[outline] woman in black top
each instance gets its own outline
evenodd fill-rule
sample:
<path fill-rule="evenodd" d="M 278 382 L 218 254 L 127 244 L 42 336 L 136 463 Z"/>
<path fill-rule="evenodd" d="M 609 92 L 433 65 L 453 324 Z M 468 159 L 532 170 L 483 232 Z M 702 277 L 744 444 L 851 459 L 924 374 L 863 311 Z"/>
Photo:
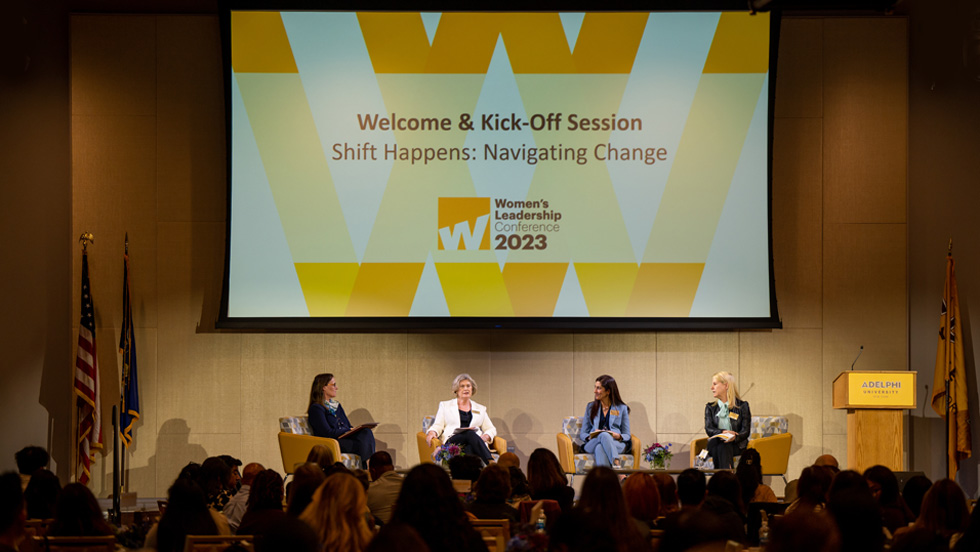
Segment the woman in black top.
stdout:
<path fill-rule="evenodd" d="M 736 387 L 734 376 L 728 372 L 722 371 L 713 375 L 711 389 L 714 399 L 705 406 L 705 430 L 709 438 L 707 447 L 708 453 L 713 459 L 715 469 L 732 469 L 734 457 L 739 455 L 746 449 L 751 427 L 751 414 L 748 402 L 741 400 Z"/>
<path fill-rule="evenodd" d="M 325 373 L 316 376 L 311 386 L 310 397 L 307 414 L 312 431 L 315 436 L 337 439 L 342 452 L 357 454 L 361 458 L 362 469 L 366 469 L 368 460 L 375 452 L 375 439 L 372 431 L 366 428 L 344 438 L 339 437 L 353 428 L 341 404 L 336 399 L 339 389 L 333 374 Z"/>

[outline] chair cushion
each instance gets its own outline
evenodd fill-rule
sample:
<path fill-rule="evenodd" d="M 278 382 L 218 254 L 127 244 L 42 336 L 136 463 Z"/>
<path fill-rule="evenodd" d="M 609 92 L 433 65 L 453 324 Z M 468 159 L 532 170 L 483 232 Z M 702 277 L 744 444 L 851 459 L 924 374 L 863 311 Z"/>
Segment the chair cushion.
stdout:
<path fill-rule="evenodd" d="M 287 433 L 307 435 L 312 435 L 307 416 L 296 416 L 292 417 L 281 417 L 279 420 L 280 430 Z"/>
<path fill-rule="evenodd" d="M 434 416 L 424 416 L 422 422 L 422 432 L 427 434 L 428 429 L 433 425 L 434 421 Z"/>
<path fill-rule="evenodd" d="M 749 439 L 751 440 L 759 438 L 772 436 L 772 435 L 788 433 L 788 419 L 784 416 L 753 416 L 751 426 Z"/>
<path fill-rule="evenodd" d="M 594 454 L 579 453 L 573 456 L 575 468 L 575 474 L 580 475 L 585 474 L 593 468 L 595 464 L 595 458 Z M 617 456 L 614 462 L 614 468 L 627 469 L 634 469 L 634 455 L 630 455 L 622 454 Z"/>
<path fill-rule="evenodd" d="M 580 438 L 580 434 L 583 423 L 582 417 L 572 416 L 563 417 L 561 432 L 570 438 L 576 451 L 580 451 L 584 443 Z"/>

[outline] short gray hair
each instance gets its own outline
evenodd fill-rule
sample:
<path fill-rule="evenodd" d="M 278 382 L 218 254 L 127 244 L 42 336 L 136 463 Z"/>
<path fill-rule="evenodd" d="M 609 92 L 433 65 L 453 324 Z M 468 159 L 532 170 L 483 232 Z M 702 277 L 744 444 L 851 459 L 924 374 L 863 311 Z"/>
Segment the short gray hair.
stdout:
<path fill-rule="evenodd" d="M 454 395 L 458 392 L 460 385 L 462 381 L 469 381 L 472 386 L 472 394 L 476 394 L 478 386 L 474 379 L 470 375 L 466 373 L 462 373 L 455 377 L 452 384 L 452 391 Z"/>

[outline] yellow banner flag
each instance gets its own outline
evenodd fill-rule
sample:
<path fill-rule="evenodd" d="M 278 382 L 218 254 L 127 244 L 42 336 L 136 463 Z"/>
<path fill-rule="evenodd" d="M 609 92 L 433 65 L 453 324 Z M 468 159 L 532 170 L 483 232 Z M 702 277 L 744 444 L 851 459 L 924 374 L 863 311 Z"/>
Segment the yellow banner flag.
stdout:
<path fill-rule="evenodd" d="M 950 478 L 955 478 L 960 461 L 971 456 L 972 442 L 969 418 L 967 382 L 962 340 L 960 334 L 959 322 L 960 318 L 958 294 L 955 278 L 954 259 L 949 254 L 946 263 L 946 279 L 942 307 L 932 399 L 932 407 L 942 417 L 946 418 L 948 440 L 947 458 Z M 946 417 L 946 391 L 947 383 L 949 392 L 949 417 Z"/>

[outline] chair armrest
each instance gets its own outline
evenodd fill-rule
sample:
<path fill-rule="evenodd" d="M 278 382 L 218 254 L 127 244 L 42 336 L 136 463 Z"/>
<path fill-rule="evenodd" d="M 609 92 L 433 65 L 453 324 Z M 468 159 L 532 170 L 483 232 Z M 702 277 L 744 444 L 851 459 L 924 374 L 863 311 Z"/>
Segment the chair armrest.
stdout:
<path fill-rule="evenodd" d="M 574 447 L 570 437 L 563 433 L 557 433 L 558 457 L 561 467 L 566 474 L 575 474 L 574 455 Z"/>
<path fill-rule="evenodd" d="M 763 475 L 777 475 L 784 476 L 788 470 L 788 463 L 791 450 L 792 440 L 792 433 L 784 433 L 769 436 L 748 441 L 748 447 L 756 449 L 759 453 L 761 460 L 761 464 Z"/>
<path fill-rule="evenodd" d="M 297 466 L 305 463 L 311 449 L 316 445 L 324 445 L 330 449 L 335 461 L 341 461 L 341 452 L 338 440 L 309 435 L 280 432 L 278 436 L 284 471 L 288 474 L 292 474 Z"/>
<path fill-rule="evenodd" d="M 631 434 L 631 438 L 632 454 L 634 457 L 634 469 L 637 469 L 641 467 L 642 455 L 642 443 L 636 434 Z"/>
<path fill-rule="evenodd" d="M 698 455 L 703 450 L 707 448 L 708 438 L 706 437 L 700 437 L 691 441 L 690 446 L 690 467 L 695 467 L 695 461 Z"/>
<path fill-rule="evenodd" d="M 420 463 L 433 463 L 432 456 L 435 451 L 442 443 L 440 439 L 436 438 L 433 439 L 431 446 L 426 442 L 426 433 L 420 430 L 417 434 L 417 447 L 418 445 Z"/>
<path fill-rule="evenodd" d="M 501 455 L 507 452 L 507 446 L 508 444 L 506 439 L 496 436 L 493 440 L 490 448 L 499 455 Z"/>

